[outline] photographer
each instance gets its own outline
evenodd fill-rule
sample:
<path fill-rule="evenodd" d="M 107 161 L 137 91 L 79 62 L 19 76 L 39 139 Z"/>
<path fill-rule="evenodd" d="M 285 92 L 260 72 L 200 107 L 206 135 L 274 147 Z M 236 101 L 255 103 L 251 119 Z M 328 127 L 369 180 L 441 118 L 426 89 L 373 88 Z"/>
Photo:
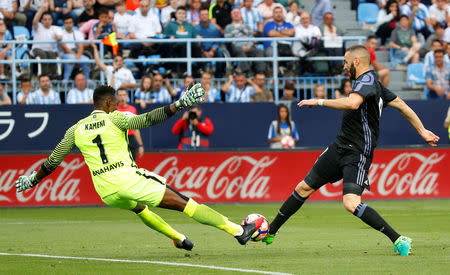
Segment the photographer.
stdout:
<path fill-rule="evenodd" d="M 179 150 L 194 149 L 207 149 L 209 146 L 209 135 L 211 135 L 214 129 L 214 127 L 210 119 L 208 118 L 203 119 L 201 116 L 202 114 L 202 110 L 200 106 L 194 104 L 189 111 L 184 113 L 182 117 L 175 124 L 172 129 L 172 133 L 179 136 L 180 140 L 178 147 Z"/>

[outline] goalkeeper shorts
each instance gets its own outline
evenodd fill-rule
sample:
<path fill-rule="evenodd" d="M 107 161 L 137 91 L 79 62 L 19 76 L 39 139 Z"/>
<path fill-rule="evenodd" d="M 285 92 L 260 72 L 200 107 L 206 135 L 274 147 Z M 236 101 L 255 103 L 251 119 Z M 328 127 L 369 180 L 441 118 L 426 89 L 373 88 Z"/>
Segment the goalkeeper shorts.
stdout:
<path fill-rule="evenodd" d="M 150 172 L 144 169 L 140 169 L 136 171 L 138 179 L 134 184 L 102 198 L 104 203 L 110 206 L 128 210 L 132 210 L 136 207 L 138 202 L 146 205 L 155 207 L 159 205 L 163 198 L 166 190 L 166 179 L 152 172 Z"/>

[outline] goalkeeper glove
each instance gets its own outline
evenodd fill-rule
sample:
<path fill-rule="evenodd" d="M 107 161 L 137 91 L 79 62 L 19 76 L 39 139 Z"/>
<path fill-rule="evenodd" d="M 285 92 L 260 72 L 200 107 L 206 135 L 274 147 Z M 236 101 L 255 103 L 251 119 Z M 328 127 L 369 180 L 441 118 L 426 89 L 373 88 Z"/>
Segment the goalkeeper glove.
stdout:
<path fill-rule="evenodd" d="M 17 181 L 16 179 L 15 186 L 18 192 L 21 192 L 25 190 L 33 188 L 36 185 L 41 181 L 36 178 L 37 171 L 33 171 L 33 173 L 29 176 L 20 176 Z"/>
<path fill-rule="evenodd" d="M 190 84 L 186 92 L 182 94 L 181 98 L 177 101 L 175 103 L 175 107 L 177 111 L 181 111 L 183 109 L 191 106 L 197 104 L 203 103 L 205 100 L 205 91 L 202 87 L 200 83 L 198 83 L 194 85 Z"/>

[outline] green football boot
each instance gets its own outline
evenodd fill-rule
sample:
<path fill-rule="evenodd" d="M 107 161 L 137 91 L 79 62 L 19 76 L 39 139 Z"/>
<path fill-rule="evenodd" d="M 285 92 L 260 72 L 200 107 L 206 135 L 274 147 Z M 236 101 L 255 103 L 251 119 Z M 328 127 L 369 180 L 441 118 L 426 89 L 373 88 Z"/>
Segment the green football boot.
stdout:
<path fill-rule="evenodd" d="M 266 243 L 266 245 L 268 245 L 272 244 L 274 240 L 275 235 L 276 234 L 272 235 L 268 233 L 266 237 L 267 238 L 265 238 L 261 241 Z"/>
<path fill-rule="evenodd" d="M 411 245 L 412 241 L 410 238 L 403 236 L 401 236 L 395 241 L 394 246 L 394 252 L 397 253 L 398 253 L 402 256 L 406 256 L 409 254 L 410 254 L 411 249 Z"/>

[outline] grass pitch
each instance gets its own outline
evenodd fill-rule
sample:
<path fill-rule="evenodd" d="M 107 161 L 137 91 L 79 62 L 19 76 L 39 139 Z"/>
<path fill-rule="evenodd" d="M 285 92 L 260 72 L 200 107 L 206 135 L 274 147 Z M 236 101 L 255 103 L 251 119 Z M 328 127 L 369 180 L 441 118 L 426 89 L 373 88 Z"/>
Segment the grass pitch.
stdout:
<path fill-rule="evenodd" d="M 0 209 L 0 253 L 21 254 L 25 253 L 63 256 L 154 261 L 244 269 L 300 274 L 450 274 L 450 200 L 424 200 L 420 201 L 387 201 L 369 202 L 399 233 L 413 238 L 413 254 L 406 257 L 394 255 L 393 247 L 388 238 L 363 223 L 357 218 L 345 211 L 339 202 L 317 203 L 308 203 L 282 227 L 273 244 L 268 246 L 260 242 L 252 242 L 245 247 L 239 245 L 235 239 L 217 229 L 199 224 L 181 213 L 159 209 L 155 209 L 167 222 L 195 242 L 194 251 L 188 252 L 176 249 L 168 239 L 144 226 L 133 213 L 108 207 L 88 208 L 46 208 L 24 209 Z M 0 274 L 216 274 L 239 274 L 239 272 L 188 266 L 174 266 L 152 263 L 138 263 L 108 262 L 74 259 L 9 256 L 0 255 Z M 260 213 L 272 220 L 281 203 L 273 204 L 231 204 L 211 205 L 237 223 L 249 213 Z"/>

